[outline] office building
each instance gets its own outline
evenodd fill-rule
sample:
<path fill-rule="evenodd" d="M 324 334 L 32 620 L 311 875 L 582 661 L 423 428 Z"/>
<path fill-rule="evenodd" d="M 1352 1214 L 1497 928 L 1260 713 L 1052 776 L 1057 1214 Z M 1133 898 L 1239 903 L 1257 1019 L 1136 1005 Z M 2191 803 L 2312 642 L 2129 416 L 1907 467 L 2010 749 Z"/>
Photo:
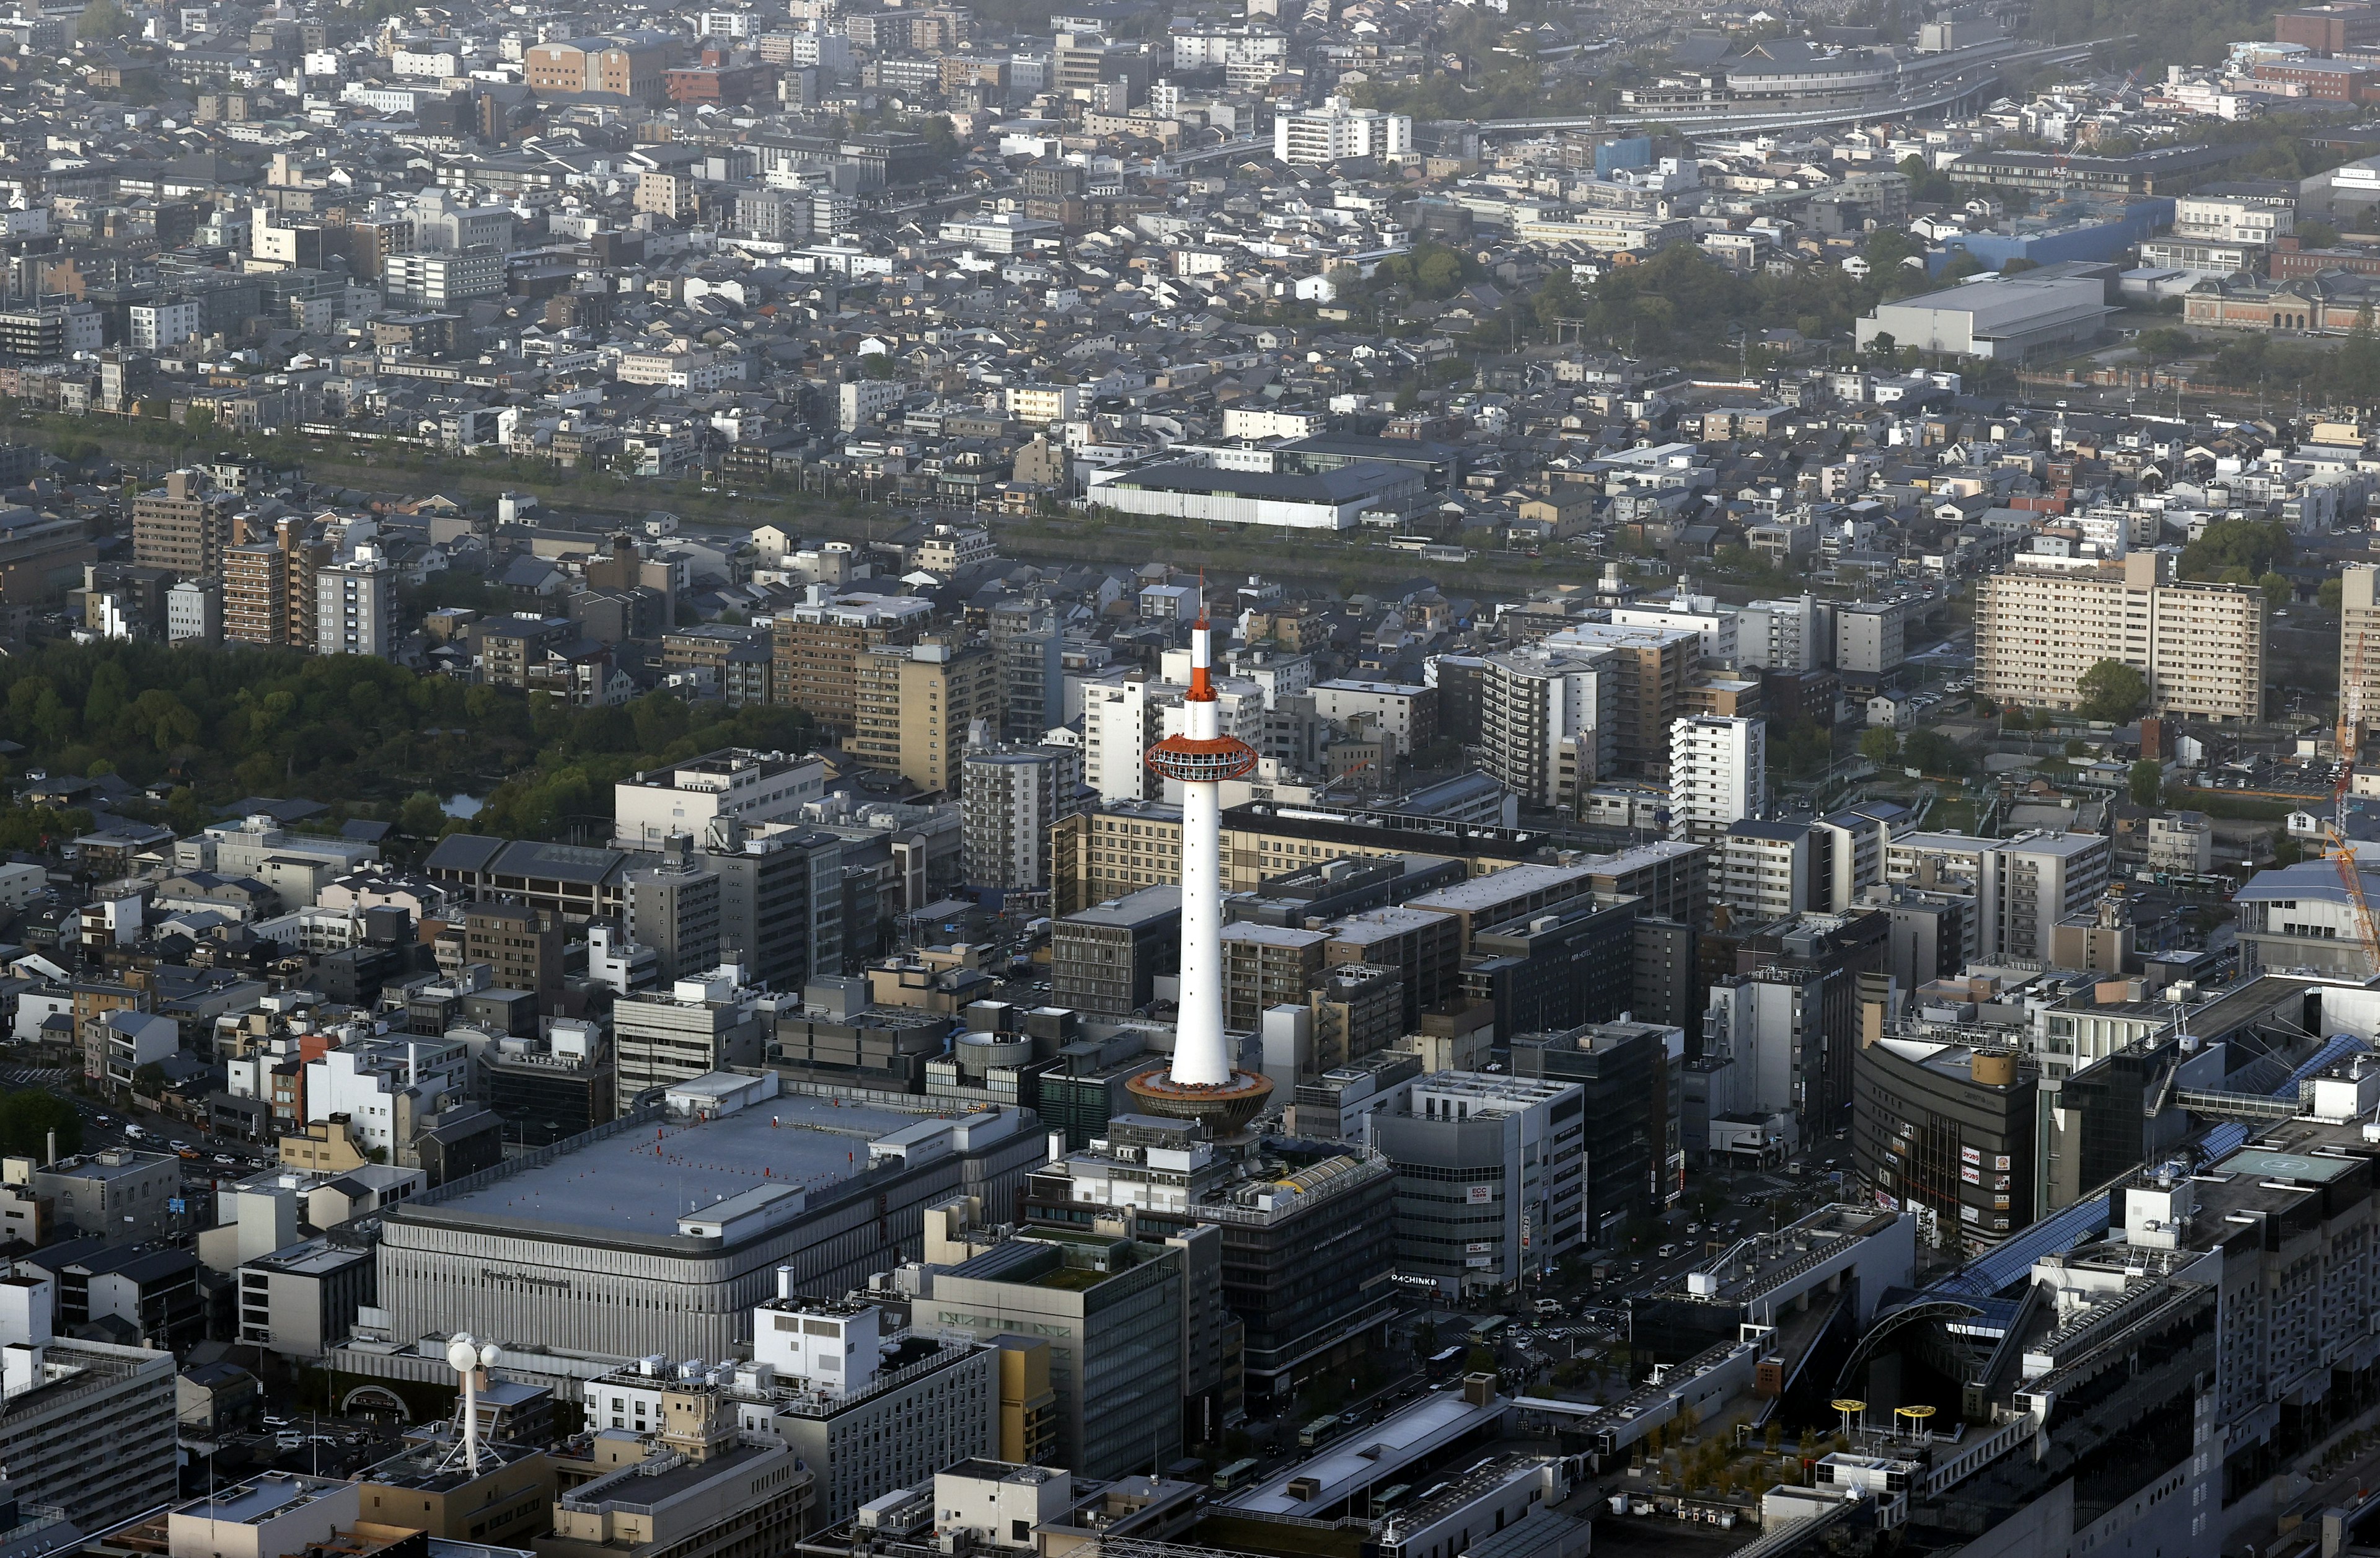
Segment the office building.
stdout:
<path fill-rule="evenodd" d="M 1368 1115 L 1369 1140 L 1397 1169 L 1396 1270 L 1407 1283 L 1427 1282 L 1448 1299 L 1504 1292 L 1580 1246 L 1586 1175 L 1584 1084 L 1451 1070 L 1414 1080 L 1401 1102 Z"/>
<path fill-rule="evenodd" d="M 1629 1218 L 1664 1211 L 1683 1193 L 1684 1149 L 1680 1114 L 1685 1034 L 1673 1027 L 1628 1020 L 1586 1024 L 1564 1031 L 1520 1035 L 1511 1042 L 1514 1077 L 1575 1084 L 1583 1089 L 1585 1182 L 1579 1199 L 1580 1236 L 1589 1248 L 1609 1245 Z"/>
<path fill-rule="evenodd" d="M 463 955 L 466 962 L 487 965 L 495 988 L 530 992 L 537 997 L 540 1011 L 551 1013 L 562 991 L 564 954 L 562 933 L 558 925 L 549 926 L 539 911 L 523 905 L 484 900 L 467 905 L 463 918 Z"/>
<path fill-rule="evenodd" d="M 789 826 L 749 826 L 732 819 L 712 823 L 696 862 L 718 882 L 717 916 L 720 955 L 739 965 L 747 982 L 767 990 L 797 991 L 813 978 L 841 974 L 844 956 L 844 841 L 830 832 Z"/>
<path fill-rule="evenodd" d="M 1093 1016 L 1121 1017 L 1146 1008 L 1154 1000 L 1156 980 L 1179 968 L 1183 893 L 1177 886 L 1149 887 L 1064 917 L 1052 927 L 1050 971 L 1053 1004 Z"/>
<path fill-rule="evenodd" d="M 715 821 L 733 818 L 748 825 L 799 822 L 805 806 L 824 796 L 825 764 L 820 758 L 731 748 L 711 751 L 658 769 L 639 772 L 614 785 L 614 841 L 617 847 L 656 851 L 672 834 L 703 840 Z"/>
<path fill-rule="evenodd" d="M 2253 723 L 2263 714 L 2265 595 L 2253 586 L 2175 581 L 2171 552 L 2137 552 L 2118 561 L 2079 569 L 2029 562 L 2023 554 L 2008 572 L 1983 577 L 1976 583 L 1976 692 L 2004 705 L 2073 711 L 2082 705 L 2081 678 L 2101 661 L 2117 661 L 2140 671 L 2148 688 L 2148 712 L 2228 723 Z"/>
<path fill-rule="evenodd" d="M 808 1298 L 787 1292 L 757 1305 L 752 1318 L 753 1357 L 728 1368 L 707 1366 L 692 1371 L 651 1358 L 585 1382 L 585 1421 L 596 1430 L 646 1432 L 661 1430 L 686 1396 L 718 1395 L 747 1432 L 772 1435 L 813 1475 L 816 1521 L 844 1520 L 884 1491 L 997 1448 L 1000 1347 L 916 1331 L 894 1336 L 868 1303 Z"/>
<path fill-rule="evenodd" d="M 738 971 L 731 966 L 674 979 L 667 988 L 622 997 L 613 1005 L 614 1057 L 617 1113 L 627 1114 L 649 1093 L 735 1066 L 755 1066 L 762 1060 L 764 1033 L 755 992 L 741 983 Z"/>
<path fill-rule="evenodd" d="M 1030 1175 L 1025 1211 L 1029 1223 L 1073 1229 L 1089 1213 L 1102 1221 L 1111 1215 L 1145 1238 L 1174 1239 L 1196 1225 L 1211 1225 L 1220 1232 L 1220 1299 L 1242 1330 L 1241 1374 L 1251 1406 L 1283 1406 L 1314 1378 L 1325 1378 L 1383 1344 L 1393 1304 L 1388 1294 L 1395 1252 L 1391 1232 L 1396 1178 L 1385 1159 L 1308 1150 L 1286 1158 L 1257 1152 L 1234 1162 L 1200 1123 L 1122 1111 L 1108 1117 L 1089 1142 Z"/>
<path fill-rule="evenodd" d="M 1670 736 L 1670 839 L 1704 845 L 1718 845 L 1736 822 L 1760 817 L 1767 805 L 1765 720 L 1698 716 L 1674 722 Z"/>
<path fill-rule="evenodd" d="M 1993 1049 L 1887 1035 L 1856 1049 L 1853 1060 L 1852 1154 L 1865 1184 L 1881 1203 L 1917 1215 L 1929 1245 L 1979 1254 L 2032 1223 L 2035 1205 L 2037 1069 L 2014 1049 Z"/>
<path fill-rule="evenodd" d="M 8 1493 L 25 1503 L 54 1507 L 85 1530 L 98 1530 L 148 1512 L 171 1500 L 177 1490 L 176 1434 L 176 1362 L 172 1353 L 56 1337 L 55 1284 L 44 1275 L 0 1277 L 0 1345 L 7 1348 L 9 1374 L 5 1404 L 0 1404 L 0 1454 L 6 1467 Z"/>
<path fill-rule="evenodd" d="M 376 1525 L 407 1525 L 439 1540 L 526 1547 L 551 1528 L 557 1476 L 545 1451 L 528 1445 L 480 1439 L 476 1467 L 461 1461 L 450 1434 L 414 1445 L 356 1473 L 359 1518 Z"/>
<path fill-rule="evenodd" d="M 1058 1464 L 1104 1477 L 1160 1469 L 1180 1456 L 1183 1443 L 1184 1346 L 1188 1280 L 1184 1251 L 1166 1244 L 1112 1235 L 1038 1226 L 923 1276 L 928 1287 L 915 1300 L 915 1321 L 987 1339 L 1009 1332 L 1049 1340 L 1050 1378 L 1056 1401 L 1054 1454 Z M 929 1238 L 928 1261 L 948 1247 Z"/>

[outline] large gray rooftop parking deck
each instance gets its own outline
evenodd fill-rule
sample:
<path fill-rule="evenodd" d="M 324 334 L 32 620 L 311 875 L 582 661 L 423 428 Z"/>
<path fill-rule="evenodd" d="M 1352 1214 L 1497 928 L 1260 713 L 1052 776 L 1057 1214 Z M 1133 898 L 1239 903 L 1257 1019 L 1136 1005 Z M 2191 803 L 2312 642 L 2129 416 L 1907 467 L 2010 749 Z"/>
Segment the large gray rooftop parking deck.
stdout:
<path fill-rule="evenodd" d="M 821 1192 L 868 1169 L 870 1142 L 916 1125 L 926 1115 L 804 1096 L 780 1095 L 722 1117 L 698 1123 L 670 1121 L 632 1127 L 562 1152 L 546 1163 L 503 1175 L 423 1208 L 437 1220 L 500 1224 L 524 1230 L 674 1237 L 680 1218 L 751 1191 L 784 1186 L 807 1189 L 814 1204 Z"/>

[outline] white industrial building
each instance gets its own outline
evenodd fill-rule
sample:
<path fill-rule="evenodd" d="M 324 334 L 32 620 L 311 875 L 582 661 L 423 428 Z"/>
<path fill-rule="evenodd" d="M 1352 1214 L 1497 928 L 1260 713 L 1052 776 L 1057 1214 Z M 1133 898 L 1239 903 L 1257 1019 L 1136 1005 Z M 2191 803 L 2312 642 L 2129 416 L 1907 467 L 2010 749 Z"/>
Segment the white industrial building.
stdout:
<path fill-rule="evenodd" d="M 1229 524 L 1344 530 L 1355 528 L 1369 516 L 1401 517 L 1421 499 L 1423 479 L 1415 469 L 1367 460 L 1314 475 L 1220 469 L 1184 458 L 1090 473 L 1088 502 L 1127 513 Z"/>
<path fill-rule="evenodd" d="M 1973 283 L 1879 305 L 1874 313 L 1856 322 L 1856 344 L 1861 352 L 1870 351 L 1878 336 L 1888 336 L 1893 346 L 1951 355 L 2017 361 L 2091 345 L 2112 309 L 2106 304 L 2104 285 L 2094 277 L 2023 275 Z"/>

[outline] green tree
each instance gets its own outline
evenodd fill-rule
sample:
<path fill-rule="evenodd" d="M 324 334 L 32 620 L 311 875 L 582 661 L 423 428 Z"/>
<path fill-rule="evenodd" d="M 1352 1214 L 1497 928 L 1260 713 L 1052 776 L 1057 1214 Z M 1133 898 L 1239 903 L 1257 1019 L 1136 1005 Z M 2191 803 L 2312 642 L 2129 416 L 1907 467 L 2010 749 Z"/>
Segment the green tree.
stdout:
<path fill-rule="evenodd" d="M 2133 763 L 2129 770 L 2128 784 L 2131 797 L 2135 804 L 2146 808 L 2153 808 L 2158 804 L 2164 783 L 2163 765 L 2152 759 L 2143 759 Z"/>
<path fill-rule="evenodd" d="M 2307 221 L 2295 224 L 2295 234 L 2301 249 L 2329 249 L 2338 245 L 2340 235 L 2336 227 L 2321 221 Z"/>
<path fill-rule="evenodd" d="M 2078 678 L 2077 690 L 2082 700 L 2080 711 L 2086 719 L 2121 724 L 2134 717 L 2145 706 L 2149 688 L 2141 672 L 2125 663 L 2110 659 L 2098 661 Z"/>
<path fill-rule="evenodd" d="M 401 831 L 415 837 L 428 838 L 436 837 L 446 822 L 446 815 L 438 797 L 426 789 L 409 795 L 399 810 L 398 826 Z"/>
<path fill-rule="evenodd" d="M 132 1090 L 140 1096 L 152 1099 L 161 1097 L 166 1089 L 166 1077 L 162 1066 L 155 1063 L 146 1063 L 137 1067 L 132 1074 L 131 1082 Z"/>
<path fill-rule="evenodd" d="M 2322 611 L 2337 613 L 2342 609 L 2343 600 L 2343 580 L 2335 576 L 2322 580 L 2317 592 L 2317 603 Z"/>
<path fill-rule="evenodd" d="M 0 1154 L 34 1157 L 47 1162 L 51 1134 L 55 1133 L 56 1154 L 61 1157 L 77 1154 L 82 1146 L 82 1117 L 70 1102 L 52 1093 L 29 1089 L 0 1095 Z"/>
<path fill-rule="evenodd" d="M 1905 763 L 1926 773 L 1957 775 L 1968 768 L 1967 755 L 1955 742 L 1938 731 L 1921 729 L 1910 732 L 1902 746 Z"/>
<path fill-rule="evenodd" d="M 2230 569 L 2242 569 L 2248 582 L 2291 559 L 2292 542 L 2285 526 L 2279 521 L 2226 519 L 2210 522 L 2196 539 L 2185 545 L 2179 564 L 2184 578 L 2219 581 Z"/>
<path fill-rule="evenodd" d="M 1893 727 L 1881 725 L 1864 730 L 1859 742 L 1859 751 L 1863 757 L 1881 767 L 1892 765 L 1900 756 L 1900 738 Z"/>
<path fill-rule="evenodd" d="M 2197 341 L 2188 331 L 2169 326 L 2162 326 L 2142 331 L 2135 344 L 2143 356 L 2153 361 L 2167 361 L 2181 357 L 2195 347 Z"/>
<path fill-rule="evenodd" d="M 120 38 L 129 30 L 130 19 L 116 0 L 93 0 L 82 9 L 77 25 L 77 38 L 87 42 Z"/>
<path fill-rule="evenodd" d="M 2289 603 L 2294 598 L 2294 586 L 2289 578 L 2276 571 L 2267 571 L 2256 582 L 2266 597 L 2268 611 L 2277 611 Z"/>

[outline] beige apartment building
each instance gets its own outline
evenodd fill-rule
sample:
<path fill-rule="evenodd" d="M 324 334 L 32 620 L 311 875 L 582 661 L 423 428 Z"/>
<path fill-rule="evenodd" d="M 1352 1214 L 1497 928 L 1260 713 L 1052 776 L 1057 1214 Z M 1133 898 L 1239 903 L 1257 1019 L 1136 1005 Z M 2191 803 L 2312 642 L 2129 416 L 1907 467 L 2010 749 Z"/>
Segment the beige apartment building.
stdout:
<path fill-rule="evenodd" d="M 879 645 L 856 661 L 854 725 L 847 748 L 852 756 L 873 770 L 902 774 L 924 792 L 957 796 L 970 721 L 985 718 L 997 729 L 999 714 L 997 663 L 987 649 L 929 641 L 917 645 Z"/>
<path fill-rule="evenodd" d="M 2380 565 L 2349 565 L 2342 572 L 2342 611 L 2338 671 L 2341 720 L 2353 722 L 2357 745 L 2367 732 L 2380 724 Z"/>
<path fill-rule="evenodd" d="M 2265 597 L 2254 586 L 2181 582 L 2173 578 L 2174 554 L 2146 551 L 2115 562 L 2078 566 L 2067 559 L 2020 560 L 2010 571 L 1979 578 L 1976 600 L 1976 691 L 1999 702 L 2071 711 L 2082 701 L 2076 684 L 2095 663 L 2113 659 L 2140 670 L 2148 685 L 2150 712 L 2224 722 L 2253 722 L 2262 715 Z"/>

